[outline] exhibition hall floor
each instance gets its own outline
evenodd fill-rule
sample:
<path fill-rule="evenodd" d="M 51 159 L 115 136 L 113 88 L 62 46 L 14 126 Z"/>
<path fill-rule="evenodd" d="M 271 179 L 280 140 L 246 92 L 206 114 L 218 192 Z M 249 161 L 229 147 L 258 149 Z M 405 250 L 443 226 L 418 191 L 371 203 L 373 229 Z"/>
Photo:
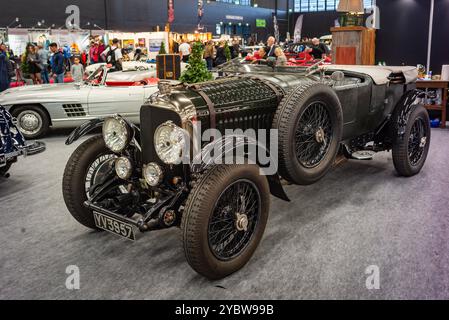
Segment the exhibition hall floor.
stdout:
<path fill-rule="evenodd" d="M 62 199 L 61 188 L 62 175 L 66 161 L 79 142 L 68 147 L 63 144 L 67 132 L 56 132 L 44 140 L 47 144 L 47 152 L 21 160 L 11 169 L 11 178 L 0 181 L 0 299 L 246 299 L 368 299 L 438 298 L 449 299 L 449 168 L 449 130 L 434 129 L 429 156 L 421 174 L 409 179 L 396 177 L 390 153 L 378 154 L 373 161 L 348 161 L 335 169 L 317 184 L 308 187 L 288 186 L 287 192 L 293 201 L 289 203 L 273 198 L 269 222 L 262 242 L 252 259 L 241 271 L 223 280 L 211 282 L 203 278 L 191 269 L 184 258 L 178 228 L 144 234 L 135 244 L 105 232 L 93 232 L 78 224 L 69 214 Z M 380 290 L 367 290 L 365 269 L 371 265 L 379 266 L 380 273 Z M 70 265 L 77 265 L 80 271 L 80 289 L 72 291 L 66 288 L 66 268 Z"/>

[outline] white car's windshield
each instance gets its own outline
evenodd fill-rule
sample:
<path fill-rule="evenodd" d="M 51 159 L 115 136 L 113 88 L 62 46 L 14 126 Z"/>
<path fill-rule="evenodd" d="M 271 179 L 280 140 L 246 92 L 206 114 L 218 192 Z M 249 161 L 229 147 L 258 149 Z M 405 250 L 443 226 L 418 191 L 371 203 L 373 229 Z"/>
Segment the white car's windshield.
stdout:
<path fill-rule="evenodd" d="M 101 65 L 85 80 L 85 84 L 100 84 L 103 80 L 103 78 L 107 76 L 106 68 L 102 65 Z"/>

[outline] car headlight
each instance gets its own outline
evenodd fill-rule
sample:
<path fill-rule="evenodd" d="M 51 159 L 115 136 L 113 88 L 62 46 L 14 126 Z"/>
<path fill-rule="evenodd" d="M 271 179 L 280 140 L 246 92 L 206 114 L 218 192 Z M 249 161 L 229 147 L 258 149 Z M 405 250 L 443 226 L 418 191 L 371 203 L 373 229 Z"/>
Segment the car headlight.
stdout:
<path fill-rule="evenodd" d="M 157 128 L 155 132 L 154 140 L 154 144 L 156 152 L 158 156 L 164 163 L 171 164 L 179 164 L 182 159 L 184 149 L 186 146 L 186 132 L 181 128 L 177 126 L 170 121 L 168 121 Z"/>
<path fill-rule="evenodd" d="M 103 137 L 106 145 L 112 152 L 118 153 L 124 150 L 129 143 L 131 139 L 131 129 L 127 122 L 122 118 L 118 116 L 106 118 L 103 124 Z"/>
<path fill-rule="evenodd" d="M 149 185 L 154 187 L 156 186 L 162 181 L 163 177 L 163 172 L 161 168 L 158 164 L 154 163 L 150 163 L 146 165 L 144 165 L 143 172 L 143 176 L 145 180 Z"/>
<path fill-rule="evenodd" d="M 115 160 L 115 170 L 118 177 L 124 180 L 125 180 L 129 179 L 132 173 L 133 169 L 133 167 L 131 162 L 129 158 L 125 157 L 120 157 Z"/>

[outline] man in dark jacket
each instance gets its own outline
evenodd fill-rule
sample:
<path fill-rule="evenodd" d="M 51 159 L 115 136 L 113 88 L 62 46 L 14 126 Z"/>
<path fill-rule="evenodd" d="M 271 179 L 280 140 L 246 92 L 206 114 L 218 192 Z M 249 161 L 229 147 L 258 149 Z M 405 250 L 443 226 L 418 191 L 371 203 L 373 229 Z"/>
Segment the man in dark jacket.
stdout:
<path fill-rule="evenodd" d="M 52 66 L 51 64 L 53 76 L 55 77 L 55 83 L 64 83 L 64 56 L 60 50 L 59 51 L 58 46 L 55 42 L 50 44 L 50 49 L 53 54 L 54 54 L 52 60 Z"/>
<path fill-rule="evenodd" d="M 9 67 L 9 61 L 6 49 L 6 45 L 2 44 L 0 46 L 0 92 L 4 91 L 8 89 L 10 84 L 10 73 L 11 71 Z"/>

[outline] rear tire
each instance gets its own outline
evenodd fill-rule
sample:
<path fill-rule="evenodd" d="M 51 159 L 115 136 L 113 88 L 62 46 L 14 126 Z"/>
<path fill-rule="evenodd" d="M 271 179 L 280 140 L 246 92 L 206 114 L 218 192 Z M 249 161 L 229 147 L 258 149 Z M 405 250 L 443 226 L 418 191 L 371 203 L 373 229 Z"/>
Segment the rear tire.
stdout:
<path fill-rule="evenodd" d="M 278 107 L 273 120 L 272 129 L 278 129 L 279 139 L 279 170 L 281 177 L 294 184 L 305 185 L 313 184 L 322 178 L 332 166 L 338 153 L 343 130 L 342 107 L 337 95 L 329 86 L 312 82 L 301 85 L 285 96 Z"/>
<path fill-rule="evenodd" d="M 210 279 L 220 279 L 241 269 L 250 259 L 257 247 L 263 235 L 269 212 L 270 195 L 267 178 L 259 174 L 259 167 L 255 165 L 217 165 L 208 170 L 197 180 L 188 197 L 182 219 L 181 225 L 183 245 L 186 258 L 191 267 L 200 274 Z"/>
<path fill-rule="evenodd" d="M 41 137 L 48 133 L 50 125 L 50 120 L 47 114 L 41 107 L 32 105 L 30 106 L 20 106 L 14 109 L 12 113 L 13 117 L 17 118 L 17 125 L 19 129 L 26 139 L 33 139 Z"/>
<path fill-rule="evenodd" d="M 74 152 L 69 159 L 66 165 L 63 177 L 62 187 L 63 191 L 63 197 L 66 205 L 71 215 L 81 224 L 89 228 L 97 230 L 97 228 L 94 221 L 93 212 L 83 205 L 86 200 L 88 200 L 86 192 L 86 177 L 90 167 L 98 158 L 112 152 L 105 146 L 103 136 L 94 136 L 81 144 Z"/>
<path fill-rule="evenodd" d="M 409 177 L 419 173 L 424 165 L 428 154 L 430 144 L 431 132 L 429 115 L 426 109 L 421 105 L 417 105 L 411 113 L 409 117 L 403 137 L 394 137 L 393 142 L 392 155 L 395 168 L 399 175 Z M 397 135 L 397 131 L 392 133 Z"/>

